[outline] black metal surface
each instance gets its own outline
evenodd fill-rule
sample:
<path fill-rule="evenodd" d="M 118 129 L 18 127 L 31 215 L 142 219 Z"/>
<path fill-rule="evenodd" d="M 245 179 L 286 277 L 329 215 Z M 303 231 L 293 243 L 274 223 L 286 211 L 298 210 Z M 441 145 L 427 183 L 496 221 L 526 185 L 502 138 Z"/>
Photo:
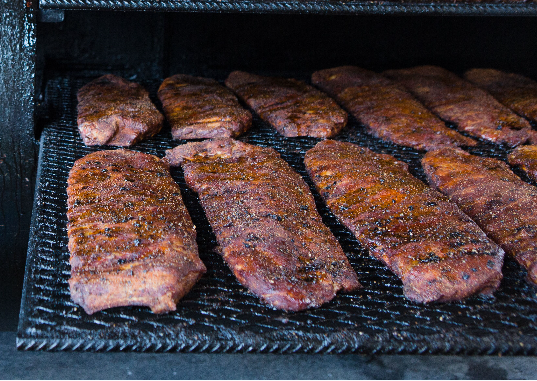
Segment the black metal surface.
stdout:
<path fill-rule="evenodd" d="M 320 308 L 294 313 L 287 313 L 267 307 L 238 283 L 219 255 L 212 250 L 216 242 L 194 193 L 186 188 L 179 169 L 172 173 L 182 189 L 185 202 L 197 227 L 200 256 L 209 270 L 180 303 L 176 311 L 167 315 L 153 315 L 148 308 L 116 308 L 89 315 L 71 301 L 67 282 L 70 275 L 66 228 L 66 179 L 74 160 L 98 149 L 85 147 L 78 135 L 76 124 L 76 90 L 89 79 L 67 77 L 52 80 L 49 84 L 49 96 L 56 114 L 46 126 L 42 135 L 37 188 L 17 341 L 17 347 L 22 350 L 230 352 L 293 353 L 367 353 L 518 354 L 537 355 L 537 289 L 524 282 L 525 272 L 508 257 L 505 262 L 503 282 L 494 299 L 472 298 L 460 303 L 421 305 L 410 302 L 403 297 L 401 282 L 377 261 L 370 258 L 353 237 L 333 216 L 314 192 L 321 215 L 338 239 L 365 288 L 354 293 L 340 295 Z M 304 152 L 319 140 L 311 138 L 284 138 L 256 118 L 253 128 L 240 140 L 274 148 L 308 181 L 302 161 Z M 367 134 L 357 122 L 351 119 L 350 125 L 337 138 L 366 146 L 377 152 L 389 153 L 407 162 L 415 175 L 424 178 L 419 162 L 422 153 L 381 141 Z M 172 141 L 168 127 L 157 136 L 132 148 L 160 156 L 179 143 Z M 480 143 L 473 153 L 505 159 L 506 151 L 500 147 Z M 158 82 L 146 83 L 154 95 Z"/>
<path fill-rule="evenodd" d="M 525 3 L 497 2 L 497 1 L 474 3 L 476 2 L 461 2 L 456 4 L 448 2 L 425 2 L 365 1 L 332 1 L 320 0 L 316 1 L 284 0 L 217 1 L 169 0 L 154 1 L 144 0 L 39 0 L 39 7 L 45 9 L 88 10 L 112 10 L 131 11 L 135 10 L 166 11 L 213 12 L 273 13 L 318 14 L 371 14 L 394 15 L 410 14 L 421 15 L 425 14 L 434 15 L 476 15 L 480 16 L 489 15 L 509 15 L 513 16 L 530 15 L 537 15 L 537 4 L 531 2 Z"/>

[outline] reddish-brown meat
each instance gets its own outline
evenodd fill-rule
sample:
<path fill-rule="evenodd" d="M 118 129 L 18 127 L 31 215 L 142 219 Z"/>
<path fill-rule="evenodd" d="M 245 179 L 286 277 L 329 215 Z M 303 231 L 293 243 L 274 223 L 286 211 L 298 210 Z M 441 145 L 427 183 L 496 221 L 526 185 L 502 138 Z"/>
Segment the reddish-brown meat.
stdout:
<path fill-rule="evenodd" d="M 528 270 L 528 277 L 532 282 L 537 283 L 537 212 L 537 189 L 518 178 L 509 168 L 507 164 L 499 160 L 475 156 L 458 149 L 445 149 L 428 152 L 423 159 L 422 164 L 431 184 L 447 195 L 467 214 L 476 221 L 481 228 L 510 255 Z"/>
<path fill-rule="evenodd" d="M 68 198 L 68 230 L 71 271 L 70 287 L 72 299 L 90 314 L 110 307 L 134 305 L 149 306 L 155 314 L 175 310 L 177 301 L 185 295 L 206 270 L 198 255 L 195 228 L 183 203 L 179 188 L 170 175 L 167 164 L 155 156 L 127 150 L 94 152 L 76 161 L 69 175 L 67 192 Z"/>
<path fill-rule="evenodd" d="M 172 128 L 172 135 L 174 139 L 190 139 L 224 137 L 236 137 L 243 133 L 250 128 L 252 121 L 252 114 L 243 108 L 233 93 L 213 79 L 178 74 L 164 80 L 158 91 L 158 95 L 162 103 L 166 117 Z"/>
<path fill-rule="evenodd" d="M 537 145 L 527 145 L 518 147 L 511 152 L 508 156 L 508 163 L 514 166 L 518 166 L 526 173 L 528 177 L 537 182 Z"/>
<path fill-rule="evenodd" d="M 489 92 L 504 105 L 510 108 L 518 114 L 531 120 L 537 122 L 537 83 L 531 79 L 518 74 L 504 72 L 494 69 L 471 69 L 465 73 L 465 78 L 473 83 L 477 86 Z"/>
<path fill-rule="evenodd" d="M 456 124 L 457 128 L 473 136 L 499 144 L 506 144 L 510 146 L 516 146 L 525 142 L 531 137 L 532 133 L 529 122 L 517 115 L 494 99 L 491 95 L 443 68 L 432 66 L 421 66 L 413 68 L 387 71 L 383 73 L 405 87 L 428 108 L 441 118 L 446 121 Z"/>
<path fill-rule="evenodd" d="M 395 85 L 389 80 L 381 75 L 358 67 L 350 66 L 344 66 L 315 72 L 312 76 L 312 82 L 337 100 L 340 104 L 360 121 L 374 136 L 405 146 L 421 150 L 428 150 L 446 146 L 474 146 L 476 142 L 447 127 L 444 123 L 430 112 L 405 90 Z"/>
<path fill-rule="evenodd" d="M 168 151 L 165 158 L 173 165 L 182 165 L 188 186 L 198 193 L 200 201 L 218 241 L 222 255 L 239 281 L 264 301 L 279 309 L 295 311 L 318 306 L 334 298 L 339 290 L 350 291 L 360 287 L 356 274 L 350 265 L 337 240 L 322 221 L 308 187 L 300 175 L 293 171 L 274 149 L 245 144 L 231 139 L 215 139 L 207 141 L 187 144 Z"/>
<path fill-rule="evenodd" d="M 79 89 L 77 96 L 78 102 L 78 126 L 82 139 L 87 146 L 99 145 L 128 146 L 132 145 L 159 132 L 162 126 L 164 119 L 163 115 L 159 112 L 149 98 L 148 92 L 140 85 L 111 74 L 108 74 L 92 81 Z"/>
<path fill-rule="evenodd" d="M 346 227 L 350 229 L 361 244 L 370 250 L 371 255 L 385 263 L 402 281 L 406 297 L 416 302 L 449 301 L 459 300 L 474 294 L 489 294 L 496 290 L 502 278 L 503 250 L 488 239 L 481 229 L 453 203 L 440 193 L 428 187 L 409 173 L 407 165 L 386 154 L 377 154 L 368 149 L 349 143 L 326 140 L 320 143 L 306 153 L 305 160 L 306 169 L 330 209 Z"/>
<path fill-rule="evenodd" d="M 269 123 L 281 134 L 288 137 L 306 136 L 324 138 L 335 136 L 344 128 L 347 122 L 347 114 L 330 98 L 318 90 L 300 81 L 293 79 L 266 77 L 239 71 L 235 71 L 230 74 L 225 82 L 226 86 L 234 90 L 236 94 L 254 110 L 261 118 Z"/>

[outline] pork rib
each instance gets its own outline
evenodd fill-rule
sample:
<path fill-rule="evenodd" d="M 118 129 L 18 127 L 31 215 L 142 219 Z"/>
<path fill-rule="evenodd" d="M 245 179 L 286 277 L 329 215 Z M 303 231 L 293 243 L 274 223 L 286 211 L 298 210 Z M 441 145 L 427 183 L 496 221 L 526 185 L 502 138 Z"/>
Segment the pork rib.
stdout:
<path fill-rule="evenodd" d="M 528 279 L 537 284 L 537 215 L 535 211 L 537 207 L 537 189 L 523 181 L 512 172 L 506 163 L 496 159 L 475 156 L 458 149 L 445 149 L 427 153 L 423 159 L 422 164 L 431 185 L 436 187 L 443 193 L 447 195 L 486 232 L 489 237 L 496 242 L 509 254 L 528 270 Z"/>
<path fill-rule="evenodd" d="M 159 132 L 162 126 L 164 118 L 151 101 L 147 91 L 140 85 L 111 74 L 109 74 L 94 80 L 80 88 L 77 95 L 78 103 L 78 115 L 77 122 L 80 133 L 85 145 L 90 146 L 97 145 L 130 146 Z"/>
<path fill-rule="evenodd" d="M 505 144 L 512 147 L 522 144 L 532 137 L 531 126 L 528 121 L 522 118 L 498 102 L 492 95 L 464 80 L 448 70 L 434 66 L 421 66 L 412 68 L 396 70 L 389 70 L 383 73 L 406 88 L 420 101 L 428 108 L 442 119 L 455 124 L 458 129 L 476 137 L 499 144 Z"/>
<path fill-rule="evenodd" d="M 335 99 L 348 111 L 355 117 L 374 135 L 382 139 L 401 145 L 421 150 L 428 150 L 446 146 L 473 146 L 477 143 L 472 139 L 464 136 L 449 128 L 415 99 L 412 95 L 402 88 L 393 84 L 390 80 L 383 76 L 374 72 L 354 66 L 343 66 L 314 72 L 312 76 L 312 82 Z"/>
<path fill-rule="evenodd" d="M 178 74 L 164 80 L 158 91 L 158 96 L 162 103 L 166 117 L 172 128 L 172 135 L 174 139 L 190 139 L 224 137 L 237 137 L 250 128 L 252 121 L 252 114 L 243 108 L 233 93 L 213 79 Z"/>
<path fill-rule="evenodd" d="M 149 306 L 155 314 L 175 310 L 177 301 L 185 295 L 206 270 L 198 255 L 195 228 L 183 203 L 179 188 L 170 175 L 167 164 L 155 156 L 127 150 L 94 152 L 76 161 L 69 174 L 67 191 L 68 199 L 68 230 L 71 271 L 69 283 L 72 299 L 84 308 L 88 314 L 111 307 L 136 305 Z"/>
<path fill-rule="evenodd" d="M 335 136 L 344 128 L 347 122 L 347 114 L 330 98 L 318 90 L 298 80 L 260 76 L 240 71 L 233 71 L 224 82 L 230 88 L 264 120 L 271 124 L 279 133 L 287 137 L 306 136 L 324 138 Z"/>
<path fill-rule="evenodd" d="M 361 244 L 369 249 L 371 255 L 382 261 L 402 280 L 405 296 L 415 302 L 452 301 L 459 300 L 474 294 L 488 294 L 496 290 L 502 277 L 503 250 L 489 240 L 480 228 L 454 204 L 438 192 L 428 187 L 409 173 L 406 164 L 389 155 L 379 154 L 351 143 L 327 140 L 319 143 L 305 154 L 305 164 L 309 175 L 329 208 L 344 225 L 351 230 Z"/>
<path fill-rule="evenodd" d="M 187 185 L 196 191 L 220 247 L 221 254 L 239 281 L 265 302 L 279 309 L 295 311 L 318 306 L 334 298 L 339 290 L 350 291 L 360 287 L 357 277 L 335 237 L 323 223 L 316 209 L 313 197 L 304 181 L 279 155 L 274 149 L 251 145 L 230 139 L 215 139 L 182 145 L 166 152 L 166 159 L 173 165 L 182 165 Z"/>
<path fill-rule="evenodd" d="M 513 150 L 508 156 L 508 163 L 514 166 L 518 166 L 525 172 L 528 177 L 537 182 L 537 145 L 528 145 L 524 146 L 520 146 Z"/>

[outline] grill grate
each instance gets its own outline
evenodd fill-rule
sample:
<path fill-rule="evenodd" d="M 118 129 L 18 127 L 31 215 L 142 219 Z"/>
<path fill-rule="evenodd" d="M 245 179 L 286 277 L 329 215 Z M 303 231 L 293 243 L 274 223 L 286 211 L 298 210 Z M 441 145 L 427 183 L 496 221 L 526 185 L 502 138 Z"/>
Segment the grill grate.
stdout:
<path fill-rule="evenodd" d="M 478 2 L 472 1 L 453 3 L 448 0 L 433 2 L 411 0 L 407 1 L 359 1 L 305 0 L 250 0 L 246 1 L 232 0 L 219 1 L 215 0 L 162 0 L 158 1 L 138 0 L 39 0 L 39 8 L 44 9 L 90 10 L 151 11 L 223 12 L 262 13 L 295 14 L 349 14 L 353 15 L 366 14 L 395 15 L 411 14 L 422 15 L 465 15 L 472 16 L 495 15 L 509 15 L 513 16 L 530 15 L 537 15 L 537 5 L 531 1 L 519 0 L 501 2 L 496 0 Z"/>
<path fill-rule="evenodd" d="M 524 281 L 525 272 L 508 257 L 504 267 L 504 280 L 494 300 L 474 297 L 460 303 L 421 305 L 410 302 L 403 297 L 401 282 L 367 253 L 326 208 L 317 193 L 313 192 L 321 215 L 341 243 L 365 289 L 353 293 L 340 295 L 320 308 L 294 313 L 287 313 L 267 307 L 237 282 L 219 255 L 212 251 L 216 241 L 194 193 L 186 188 L 180 169 L 173 169 L 172 174 L 181 187 L 185 202 L 197 227 L 200 256 L 209 270 L 180 303 L 176 312 L 161 316 L 152 314 L 148 308 L 136 307 L 115 308 L 89 315 L 70 300 L 68 281 L 70 273 L 66 228 L 66 179 L 74 160 L 99 149 L 85 147 L 78 135 L 76 124 L 76 92 L 89 78 L 65 77 L 49 81 L 48 92 L 55 115 L 46 125 L 42 134 L 38 181 L 16 347 L 26 350 L 193 352 L 360 353 L 524 354 L 537 355 L 537 290 Z M 313 186 L 306 175 L 302 160 L 304 152 L 319 141 L 313 138 L 283 138 L 261 121 L 255 118 L 253 128 L 241 140 L 255 144 L 273 147 Z M 413 173 L 423 180 L 424 175 L 419 164 L 422 153 L 383 142 L 363 132 L 363 128 L 352 118 L 348 126 L 337 138 L 366 146 L 377 152 L 392 154 L 408 163 Z M 157 136 L 132 148 L 162 157 L 165 150 L 176 146 L 167 127 Z M 495 146 L 482 144 L 472 152 L 504 159 L 507 151 Z M 145 84 L 154 95 L 158 85 L 157 81 Z"/>

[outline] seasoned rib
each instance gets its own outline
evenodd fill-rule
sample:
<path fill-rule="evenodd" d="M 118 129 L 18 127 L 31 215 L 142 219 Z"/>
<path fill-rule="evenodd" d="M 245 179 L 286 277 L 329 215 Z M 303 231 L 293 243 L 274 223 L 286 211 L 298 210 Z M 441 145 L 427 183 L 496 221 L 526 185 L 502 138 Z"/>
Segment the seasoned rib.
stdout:
<path fill-rule="evenodd" d="M 475 156 L 458 149 L 445 149 L 428 152 L 423 159 L 422 164 L 430 183 L 449 197 L 485 231 L 489 237 L 497 243 L 509 254 L 528 270 L 528 279 L 537 284 L 537 215 L 535 211 L 537 207 L 537 189 L 518 178 L 509 168 L 507 164 L 499 160 Z"/>
<path fill-rule="evenodd" d="M 224 82 L 230 88 L 264 120 L 271 124 L 280 134 L 289 137 L 306 136 L 324 138 L 335 136 L 344 128 L 347 122 L 347 114 L 330 98 L 318 90 L 300 81 L 293 79 L 266 77 L 239 71 L 233 71 Z"/>
<path fill-rule="evenodd" d="M 421 66 L 412 68 L 397 70 L 387 70 L 384 74 L 401 84 L 429 109 L 444 120 L 455 124 L 460 131 L 464 131 L 473 136 L 499 144 L 505 144 L 512 147 L 526 142 L 532 134 L 529 122 L 517 115 L 494 99 L 491 95 L 443 68 L 432 66 Z"/>
<path fill-rule="evenodd" d="M 479 87 L 489 92 L 500 102 L 514 111 L 518 114 L 530 120 L 537 122 L 537 83 L 529 78 L 518 74 L 508 73 L 493 69 L 471 69 L 465 73 L 465 78 Z"/>
<path fill-rule="evenodd" d="M 220 247 L 221 254 L 239 281 L 265 302 L 279 309 L 295 311 L 318 306 L 334 298 L 339 290 L 350 291 L 360 287 L 356 274 L 350 265 L 337 240 L 323 223 L 316 209 L 313 197 L 304 181 L 279 155 L 274 149 L 251 145 L 230 139 L 215 139 L 178 146 L 166 152 L 166 159 L 173 165 L 182 165 L 187 185 L 196 191 Z"/>
<path fill-rule="evenodd" d="M 71 271 L 70 286 L 71 298 L 89 314 L 111 307 L 137 305 L 150 307 L 155 314 L 175 310 L 177 301 L 187 293 L 206 270 L 198 255 L 195 228 L 183 203 L 179 188 L 170 175 L 167 164 L 155 156 L 127 150 L 94 152 L 76 161 L 69 174 L 67 191 L 68 199 L 68 230 Z"/>
<path fill-rule="evenodd" d="M 537 145 L 529 145 L 525 146 L 520 146 L 513 150 L 508 156 L 508 163 L 514 166 L 518 166 L 526 173 L 528 177 L 537 182 Z"/>
<path fill-rule="evenodd" d="M 429 150 L 444 146 L 472 146 L 476 144 L 474 140 L 464 136 L 449 128 L 439 119 L 430 112 L 405 90 L 395 85 L 388 79 L 377 73 L 354 66 L 343 66 L 314 72 L 312 76 L 312 82 L 339 102 L 342 106 L 359 120 L 375 136 L 401 145 L 421 150 Z"/>
<path fill-rule="evenodd" d="M 144 139 L 152 136 L 160 131 L 164 118 L 151 101 L 147 91 L 140 85 L 111 74 L 96 79 L 80 88 L 77 95 L 78 103 L 78 116 L 77 120 L 80 133 L 85 145 L 90 146 L 97 145 L 130 146 Z"/>
<path fill-rule="evenodd" d="M 178 74 L 164 80 L 158 91 L 158 96 L 162 103 L 166 117 L 172 128 L 172 135 L 174 139 L 190 139 L 224 137 L 236 137 L 243 133 L 250 128 L 252 120 L 252 114 L 243 108 L 233 93 L 213 79 Z"/>
<path fill-rule="evenodd" d="M 502 276 L 503 250 L 489 240 L 480 228 L 454 204 L 438 192 L 428 187 L 409 173 L 407 165 L 387 154 L 377 154 L 370 150 L 350 143 L 327 140 L 319 143 L 305 154 L 306 168 L 317 189 L 332 212 L 356 237 L 361 244 L 369 249 L 371 255 L 381 261 L 402 280 L 405 296 L 411 300 L 424 303 L 436 301 L 442 302 L 459 300 L 474 294 L 490 294 L 499 286 Z"/>

